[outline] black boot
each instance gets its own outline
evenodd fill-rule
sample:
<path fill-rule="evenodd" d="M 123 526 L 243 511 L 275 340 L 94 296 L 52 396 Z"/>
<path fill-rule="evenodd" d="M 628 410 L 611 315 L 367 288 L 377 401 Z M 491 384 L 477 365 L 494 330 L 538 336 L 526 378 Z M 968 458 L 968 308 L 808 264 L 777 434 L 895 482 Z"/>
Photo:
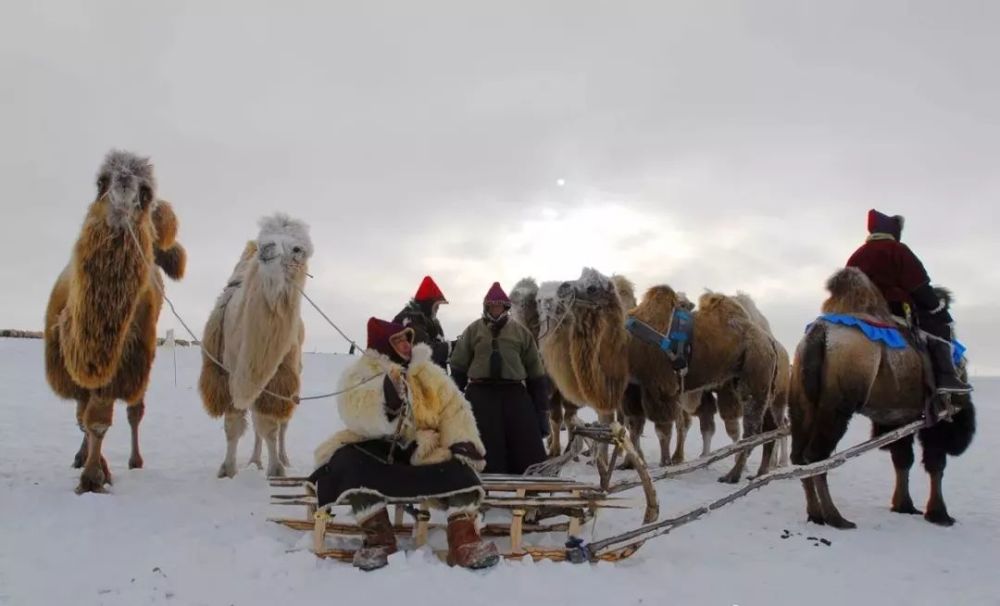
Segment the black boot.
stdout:
<path fill-rule="evenodd" d="M 936 393 L 940 395 L 947 394 L 965 394 L 972 392 L 972 387 L 959 379 L 953 360 L 951 344 L 938 338 L 927 337 L 927 345 L 935 377 Z"/>

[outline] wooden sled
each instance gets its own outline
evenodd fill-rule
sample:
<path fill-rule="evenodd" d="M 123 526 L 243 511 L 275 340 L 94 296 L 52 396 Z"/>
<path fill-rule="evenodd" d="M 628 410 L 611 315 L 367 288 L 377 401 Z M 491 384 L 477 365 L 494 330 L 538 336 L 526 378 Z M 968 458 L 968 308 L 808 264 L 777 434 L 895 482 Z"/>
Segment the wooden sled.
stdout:
<path fill-rule="evenodd" d="M 581 536 L 582 527 L 602 509 L 631 508 L 638 504 L 629 499 L 612 496 L 598 486 L 553 477 L 482 474 L 481 479 L 486 494 L 480 511 L 502 510 L 510 512 L 510 523 L 488 523 L 482 529 L 482 536 L 509 538 L 510 548 L 500 552 L 504 558 L 518 560 L 529 557 L 535 560 L 569 561 L 578 563 L 597 561 L 616 561 L 630 557 L 642 544 L 631 544 L 621 549 L 604 551 L 598 557 L 591 553 Z M 354 549 L 330 548 L 326 537 L 357 537 L 363 534 L 351 517 L 345 522 L 336 521 L 337 510 L 350 511 L 346 505 L 319 507 L 313 490 L 304 477 L 270 477 L 269 484 L 278 491 L 271 495 L 271 504 L 281 506 L 301 506 L 304 516 L 269 518 L 274 522 L 295 530 L 313 532 L 312 552 L 318 557 L 349 561 L 353 559 Z M 429 503 L 411 499 L 390 499 L 386 501 L 395 507 L 394 528 L 397 535 L 412 536 L 414 548 L 426 545 L 430 529 L 442 529 L 444 524 L 431 524 Z M 553 533 L 564 538 L 561 545 L 549 547 L 530 546 L 523 543 L 524 534 Z M 405 522 L 405 513 L 411 514 L 412 522 Z M 545 521 L 564 516 L 566 521 Z M 436 554 L 443 559 L 445 552 Z"/>

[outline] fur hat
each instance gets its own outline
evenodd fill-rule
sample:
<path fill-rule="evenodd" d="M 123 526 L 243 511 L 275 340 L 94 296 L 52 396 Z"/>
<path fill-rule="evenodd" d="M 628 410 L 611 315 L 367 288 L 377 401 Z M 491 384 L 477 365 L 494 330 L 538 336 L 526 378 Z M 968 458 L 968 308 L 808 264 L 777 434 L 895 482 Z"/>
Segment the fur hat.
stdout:
<path fill-rule="evenodd" d="M 507 309 L 511 309 L 511 301 L 498 282 L 494 282 L 484 298 L 484 306 L 494 305 L 495 304 L 502 305 Z"/>
<path fill-rule="evenodd" d="M 442 303 L 447 304 L 448 302 L 434 280 L 429 276 L 425 276 L 422 281 L 413 299 L 418 302 L 429 302 L 431 303 L 440 301 Z"/>
<path fill-rule="evenodd" d="M 869 234 L 881 233 L 893 236 L 897 241 L 900 240 L 905 218 L 899 215 L 890 216 L 882 213 L 874 209 L 870 209 L 868 213 L 867 224 Z"/>
<path fill-rule="evenodd" d="M 391 338 L 404 332 L 411 344 L 414 340 L 414 331 L 410 328 L 406 327 L 401 324 L 386 321 L 372 317 L 368 319 L 367 328 L 367 347 L 393 358 L 399 357 L 391 343 Z"/>

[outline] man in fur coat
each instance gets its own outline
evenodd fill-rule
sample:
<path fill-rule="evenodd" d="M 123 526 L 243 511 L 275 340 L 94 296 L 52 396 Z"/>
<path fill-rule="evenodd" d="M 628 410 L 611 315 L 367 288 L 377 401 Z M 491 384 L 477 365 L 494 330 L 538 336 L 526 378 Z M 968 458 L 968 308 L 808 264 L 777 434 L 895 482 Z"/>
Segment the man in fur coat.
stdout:
<path fill-rule="evenodd" d="M 416 343 L 425 343 L 431 347 L 433 361 L 442 368 L 446 367 L 451 347 L 450 343 L 445 339 L 442 327 L 436 316 L 440 305 L 449 303 L 431 276 L 425 276 L 422 281 L 414 297 L 395 317 L 392 321 L 413 329 Z"/>
<path fill-rule="evenodd" d="M 530 466 L 546 459 L 542 438 L 549 429 L 548 412 L 548 382 L 534 338 L 530 331 L 518 322 L 510 320 L 511 301 L 498 283 L 494 283 L 484 298 L 483 315 L 467 327 L 458 340 L 450 359 L 453 379 L 463 389 L 473 409 L 480 433 L 486 446 L 486 473 L 522 474 Z"/>
<path fill-rule="evenodd" d="M 948 311 L 946 302 L 939 299 L 930 283 L 930 279 L 921 261 L 900 239 L 904 221 L 902 216 L 888 216 L 872 208 L 868 214 L 868 237 L 865 243 L 853 253 L 847 263 L 847 267 L 858 267 L 881 290 L 893 314 L 906 319 L 908 308 L 915 311 L 913 319 L 927 337 L 927 344 L 935 374 L 937 393 L 968 393 L 972 388 L 958 378 L 953 358 L 953 321 Z"/>
<path fill-rule="evenodd" d="M 355 554 L 354 565 L 366 571 L 387 566 L 389 555 L 398 549 L 386 507 L 386 497 L 428 499 L 448 512 L 448 564 L 478 569 L 494 565 L 500 559 L 495 545 L 482 541 L 475 524 L 483 492 L 477 472 L 483 468 L 485 452 L 468 402 L 443 370 L 431 361 L 431 349 L 425 344 L 413 345 L 413 329 L 371 317 L 368 323 L 368 350 L 341 376 L 338 410 L 346 428 L 330 437 L 315 450 L 317 468 L 310 477 L 321 506 L 349 503 L 364 534 L 364 546 Z"/>

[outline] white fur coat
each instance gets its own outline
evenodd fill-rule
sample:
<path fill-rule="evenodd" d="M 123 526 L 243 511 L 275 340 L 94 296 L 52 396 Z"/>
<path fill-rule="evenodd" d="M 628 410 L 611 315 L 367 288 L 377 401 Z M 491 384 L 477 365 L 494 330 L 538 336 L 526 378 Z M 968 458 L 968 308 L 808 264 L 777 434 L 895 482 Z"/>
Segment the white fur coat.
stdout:
<path fill-rule="evenodd" d="M 463 443 L 471 443 L 480 455 L 484 456 L 485 452 L 470 405 L 447 374 L 431 360 L 431 348 L 425 344 L 414 345 L 410 365 L 405 369 L 391 361 L 388 357 L 371 350 L 344 372 L 340 380 L 339 389 L 346 389 L 360 384 L 371 377 L 381 375 L 394 368 L 405 376 L 412 407 L 412 417 L 403 425 L 403 438 L 407 443 L 416 442 L 417 447 L 410 460 L 413 465 L 441 463 L 458 456 L 477 470 L 481 470 L 485 464 L 484 459 L 474 461 L 452 453 L 449 447 Z M 338 396 L 338 409 L 345 428 L 331 436 L 317 447 L 314 453 L 317 467 L 326 463 L 335 451 L 344 445 L 394 435 L 396 431 L 398 419 L 389 420 L 386 414 L 383 386 L 383 378 L 380 376 Z"/>

